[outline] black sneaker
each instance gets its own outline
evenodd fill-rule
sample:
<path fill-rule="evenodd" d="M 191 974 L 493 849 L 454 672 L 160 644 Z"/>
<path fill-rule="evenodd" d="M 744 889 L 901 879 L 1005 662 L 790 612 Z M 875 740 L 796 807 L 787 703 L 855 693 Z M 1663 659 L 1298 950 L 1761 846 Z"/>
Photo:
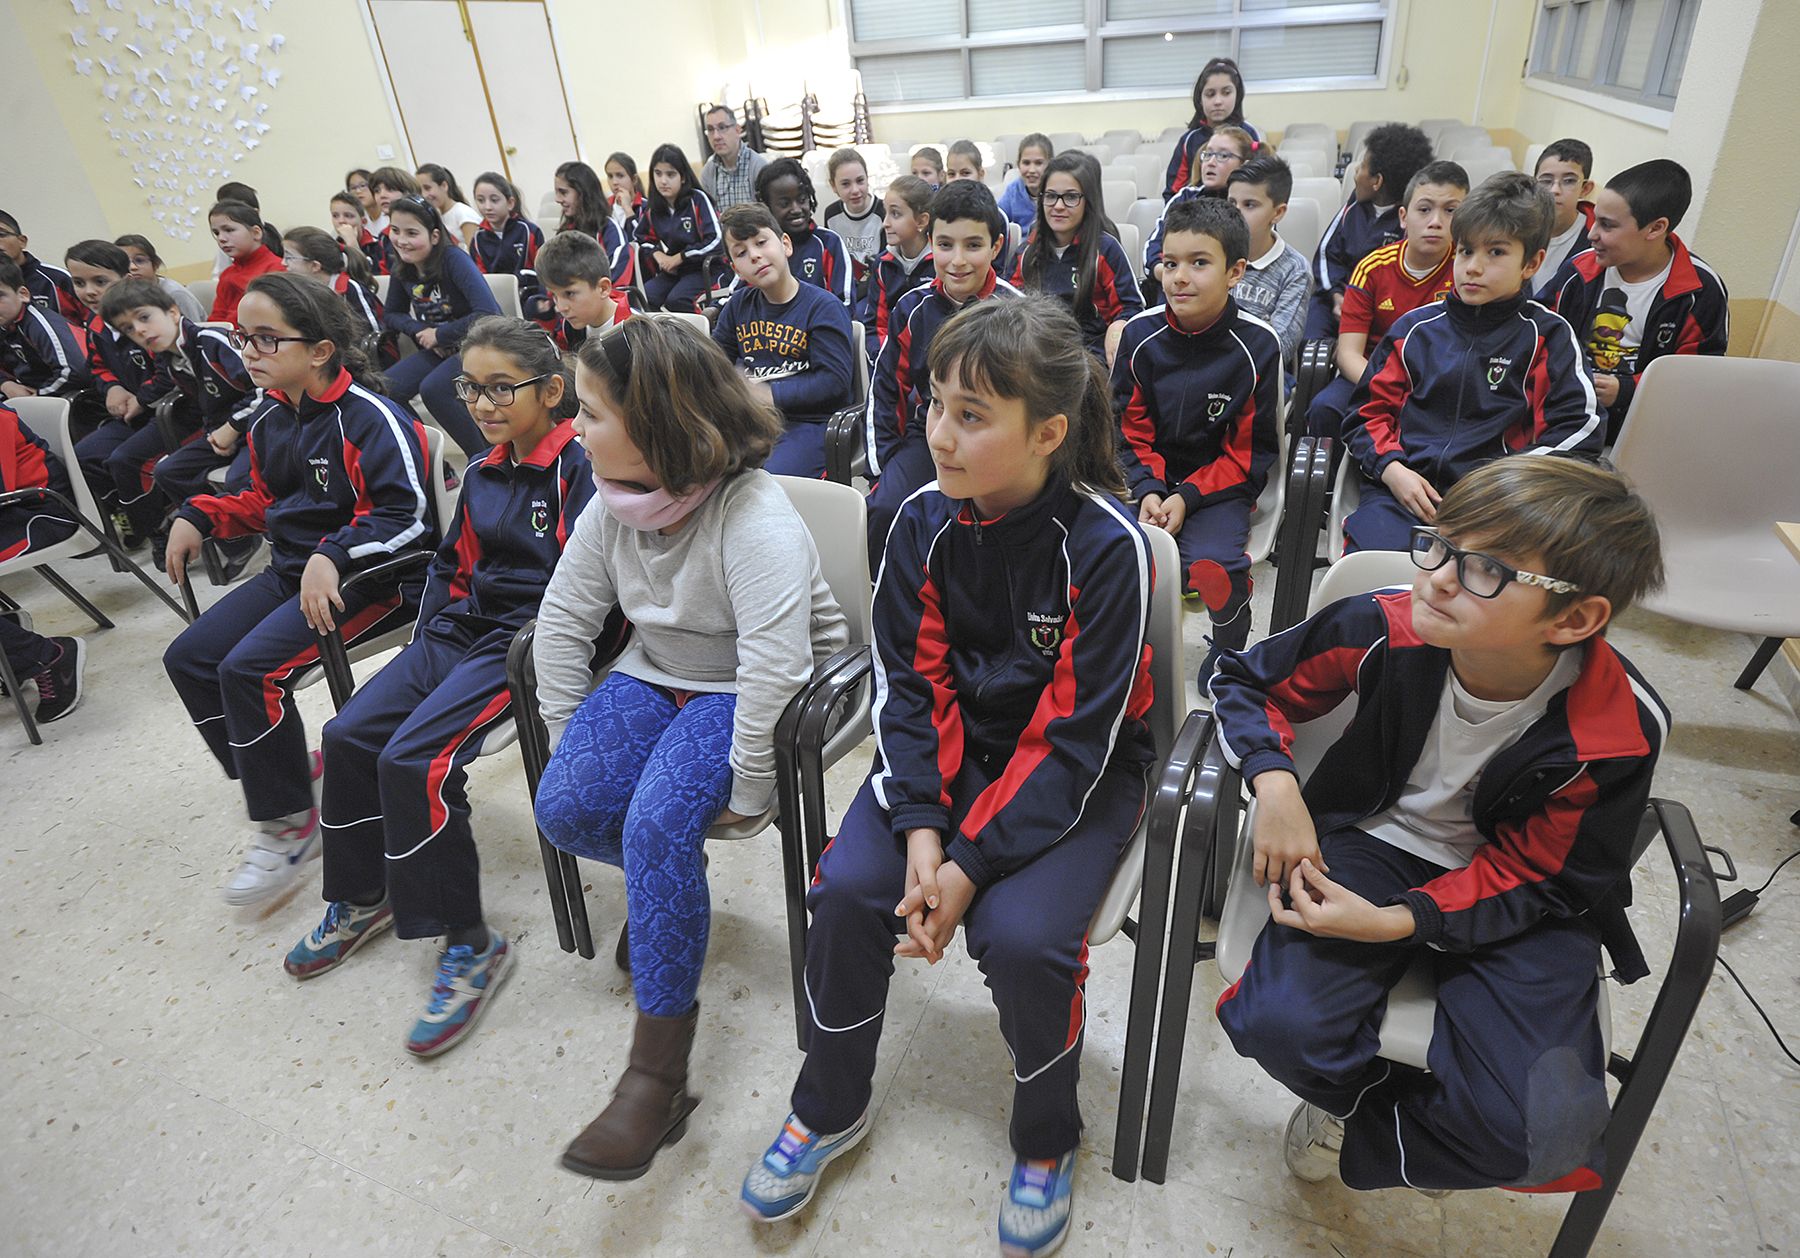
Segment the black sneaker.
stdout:
<path fill-rule="evenodd" d="M 63 637 L 49 639 L 60 648 L 57 657 L 35 676 L 39 699 L 35 716 L 38 723 L 51 723 L 67 715 L 79 705 L 82 697 L 85 660 L 85 642 L 82 638 Z"/>

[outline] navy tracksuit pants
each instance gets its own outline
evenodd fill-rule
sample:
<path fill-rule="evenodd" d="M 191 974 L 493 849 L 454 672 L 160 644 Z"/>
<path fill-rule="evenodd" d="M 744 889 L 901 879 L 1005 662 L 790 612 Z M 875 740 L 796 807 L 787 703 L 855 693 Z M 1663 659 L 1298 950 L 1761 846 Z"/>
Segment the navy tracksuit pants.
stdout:
<path fill-rule="evenodd" d="M 1360 486 L 1360 500 L 1355 510 L 1344 520 L 1345 552 L 1360 550 L 1406 551 L 1410 549 L 1411 530 L 1423 523 L 1395 498 L 1385 485 L 1363 479 Z M 1351 475 L 1361 475 L 1353 470 Z"/>
<path fill-rule="evenodd" d="M 922 432 L 916 439 L 905 443 L 882 463 L 878 478 L 866 501 L 871 575 L 878 575 L 888 535 L 897 512 L 908 497 L 922 486 L 935 479 L 935 467 Z"/>
<path fill-rule="evenodd" d="M 229 777 L 241 782 L 251 821 L 271 820 L 311 809 L 313 801 L 304 728 L 291 694 L 294 678 L 318 660 L 318 636 L 306 623 L 298 607 L 299 575 L 285 575 L 272 566 L 258 572 L 205 611 L 172 642 L 164 656 L 164 666 L 197 729 Z M 348 596 L 343 612 L 334 613 L 348 644 L 406 623 L 416 616 L 417 599 L 391 592 L 374 601 Z"/>
<path fill-rule="evenodd" d="M 433 420 L 472 459 L 489 447 L 464 403 L 455 395 L 455 379 L 462 374 L 462 360 L 460 354 L 443 357 L 432 351 L 421 350 L 398 361 L 384 370 L 388 397 L 409 406 L 415 397 L 422 398 Z"/>
<path fill-rule="evenodd" d="M 1009 1138 L 1017 1156 L 1035 1159 L 1060 1157 L 1078 1144 L 1081 1125 L 1076 1088 L 1085 1018 L 1086 930 L 1145 802 L 1143 778 L 1108 770 L 1093 789 L 1082 822 L 1037 858 L 978 891 L 962 922 L 970 954 L 978 964 L 998 1008 L 1002 1034 L 1013 1060 L 1014 1098 Z M 807 1055 L 792 1093 L 791 1108 L 807 1126 L 821 1132 L 843 1132 L 868 1108 L 897 935 L 905 928 L 893 911 L 905 888 L 906 850 L 866 780 L 821 859 L 807 899 L 811 922 L 806 945 L 805 979 L 812 1020 Z M 951 786 L 953 826 L 988 785 L 988 773 L 970 765 Z"/>
<path fill-rule="evenodd" d="M 793 476 L 815 479 L 823 477 L 825 470 L 825 422 L 785 420 L 785 430 L 763 466 L 770 474 Z"/>
<path fill-rule="evenodd" d="M 1321 938 L 1270 922 L 1257 938 L 1247 970 L 1218 1002 L 1217 1015 L 1234 1047 L 1303 1099 L 1345 1120 L 1340 1176 L 1348 1187 L 1455 1189 L 1555 1186 L 1557 1192 L 1597 1187 L 1604 1160 L 1600 1139 L 1609 1114 L 1597 1013 L 1598 933 L 1584 918 L 1545 918 L 1517 936 L 1463 954 L 1426 950 L 1411 942 L 1376 944 Z M 1321 845 L 1331 878 L 1377 905 L 1444 872 L 1443 868 L 1351 828 L 1325 836 Z M 1423 949 L 1432 959 L 1439 986 L 1428 1074 L 1377 1057 L 1378 1030 L 1389 990 Z"/>
<path fill-rule="evenodd" d="M 1342 440 L 1342 430 L 1350 412 L 1350 403 L 1357 383 L 1341 375 L 1335 375 L 1312 399 L 1306 416 L 1307 430 L 1311 435 L 1329 437 L 1335 442 Z"/>
<path fill-rule="evenodd" d="M 0 509 L 0 559 L 13 559 L 65 540 L 78 529 L 74 522 L 48 511 L 12 507 Z M 57 658 L 58 648 L 47 638 L 9 618 L 0 618 L 0 648 L 20 682 L 35 676 Z"/>
<path fill-rule="evenodd" d="M 234 453 L 228 457 L 219 456 L 202 436 L 186 443 L 182 448 L 167 455 L 155 465 L 154 480 L 169 504 L 179 506 L 192 496 L 221 492 L 229 494 L 241 492 L 251 486 L 249 443 L 241 438 Z M 220 467 L 228 468 L 223 492 L 216 489 L 209 479 L 210 473 Z"/>
<path fill-rule="evenodd" d="M 1247 644 L 1250 628 L 1251 565 L 1246 550 L 1253 501 L 1239 498 L 1207 504 L 1185 519 L 1176 539 L 1183 570 L 1184 593 L 1197 596 L 1207 609 L 1212 627 L 1211 637 L 1214 647 L 1238 650 Z M 1280 468 L 1270 468 L 1270 475 L 1282 474 Z"/>
<path fill-rule="evenodd" d="M 140 426 L 132 427 L 111 419 L 76 448 L 82 471 L 98 495 L 109 488 L 139 536 L 148 537 L 160 524 L 168 504 L 156 485 L 153 471 L 166 452 L 162 436 L 148 415 Z"/>
<path fill-rule="evenodd" d="M 677 268 L 673 271 L 661 271 L 652 266 L 643 284 L 647 307 L 651 311 L 697 312 L 699 300 L 705 295 L 705 275 L 697 263 L 692 269 Z"/>
<path fill-rule="evenodd" d="M 386 890 L 393 908 L 396 932 L 402 938 L 430 937 L 480 925 L 479 860 L 469 821 L 466 770 L 491 730 L 512 716 L 505 662 L 516 628 L 475 616 L 443 615 L 420 627 L 410 645 L 362 686 L 323 730 L 324 777 L 321 813 L 324 841 L 324 900 L 364 900 Z"/>

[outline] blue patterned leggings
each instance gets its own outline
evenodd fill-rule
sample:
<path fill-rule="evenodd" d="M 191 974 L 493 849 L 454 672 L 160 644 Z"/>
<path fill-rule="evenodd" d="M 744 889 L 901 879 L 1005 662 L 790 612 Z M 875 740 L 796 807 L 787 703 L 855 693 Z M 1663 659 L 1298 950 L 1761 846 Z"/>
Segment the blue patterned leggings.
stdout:
<path fill-rule="evenodd" d="M 694 1006 L 710 930 L 710 898 L 702 857 L 705 832 L 729 800 L 733 776 L 729 761 L 736 695 L 696 694 L 679 704 L 669 690 L 614 672 L 584 701 L 570 722 L 543 776 L 536 803 L 537 823 L 553 844 L 578 856 L 622 867 L 626 883 L 630 957 L 636 1002 L 641 1012 L 658 1017 L 680 1016 Z"/>

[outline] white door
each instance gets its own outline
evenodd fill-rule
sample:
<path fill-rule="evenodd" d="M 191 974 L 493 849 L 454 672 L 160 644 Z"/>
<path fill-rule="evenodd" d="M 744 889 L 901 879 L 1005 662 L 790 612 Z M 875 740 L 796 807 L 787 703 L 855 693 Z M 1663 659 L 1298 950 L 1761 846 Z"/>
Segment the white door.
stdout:
<path fill-rule="evenodd" d="M 546 7 L 540 0 L 469 0 L 466 8 L 483 69 L 494 121 L 504 149 L 504 169 L 522 192 L 522 206 L 532 207 L 551 190 L 555 168 L 578 155 Z"/>

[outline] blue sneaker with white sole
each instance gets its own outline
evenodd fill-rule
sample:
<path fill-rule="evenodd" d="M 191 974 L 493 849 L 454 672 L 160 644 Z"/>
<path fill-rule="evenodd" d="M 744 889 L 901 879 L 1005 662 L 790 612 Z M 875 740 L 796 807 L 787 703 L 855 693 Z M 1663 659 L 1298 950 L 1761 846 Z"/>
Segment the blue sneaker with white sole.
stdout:
<path fill-rule="evenodd" d="M 1072 1218 L 1072 1187 L 1078 1150 L 1072 1150 L 1057 1159 L 1016 1159 L 999 1216 L 998 1229 L 1001 1254 L 1009 1258 L 1041 1258 L 1058 1250 L 1066 1238 Z"/>
<path fill-rule="evenodd" d="M 849 1130 L 835 1134 L 815 1133 L 790 1112 L 776 1140 L 746 1175 L 741 1192 L 741 1204 L 746 1215 L 760 1222 L 770 1223 L 788 1218 L 805 1208 L 815 1192 L 823 1169 L 832 1161 L 851 1150 L 867 1133 L 870 1118 L 866 1111 Z"/>
<path fill-rule="evenodd" d="M 364 907 L 344 900 L 330 903 L 321 922 L 310 934 L 295 945 L 284 960 L 284 970 L 295 978 L 304 979 L 316 976 L 336 967 L 371 938 L 394 925 L 390 902 L 385 897 L 379 904 Z"/>
<path fill-rule="evenodd" d="M 509 945 L 504 936 L 492 931 L 488 948 L 480 954 L 463 945 L 449 947 L 441 956 L 425 1012 L 415 1024 L 405 1043 L 408 1051 L 420 1057 L 430 1057 L 448 1050 L 468 1034 L 496 992 L 508 971 Z"/>

